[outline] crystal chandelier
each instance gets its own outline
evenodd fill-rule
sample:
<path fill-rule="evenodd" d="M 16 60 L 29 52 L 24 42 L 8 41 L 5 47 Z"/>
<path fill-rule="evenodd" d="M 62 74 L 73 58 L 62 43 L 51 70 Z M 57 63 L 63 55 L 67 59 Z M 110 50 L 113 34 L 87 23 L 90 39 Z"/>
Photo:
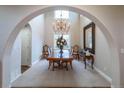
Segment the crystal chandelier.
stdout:
<path fill-rule="evenodd" d="M 55 20 L 53 23 L 53 28 L 55 33 L 66 34 L 69 32 L 70 28 L 70 24 L 69 19 L 63 18 L 62 18 L 62 11 L 60 17 L 61 15 L 61 17 L 56 19 Z"/>

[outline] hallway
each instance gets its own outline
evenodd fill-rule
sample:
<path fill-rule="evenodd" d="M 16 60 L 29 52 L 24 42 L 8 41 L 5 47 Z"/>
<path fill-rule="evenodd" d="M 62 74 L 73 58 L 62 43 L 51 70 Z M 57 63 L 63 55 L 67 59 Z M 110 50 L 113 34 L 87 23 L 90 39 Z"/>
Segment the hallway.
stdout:
<path fill-rule="evenodd" d="M 55 71 L 49 70 L 48 69 L 48 62 L 45 60 L 41 60 L 43 61 L 38 62 L 35 64 L 28 70 L 20 76 L 17 80 L 12 83 L 11 87 L 29 87 L 34 88 L 51 87 L 111 87 L 110 83 L 108 82 L 103 78 L 94 70 L 93 71 L 89 65 L 85 71 L 84 67 L 84 64 L 75 60 L 73 62 L 73 70 L 69 69 L 67 72 L 66 69 L 55 69 Z"/>

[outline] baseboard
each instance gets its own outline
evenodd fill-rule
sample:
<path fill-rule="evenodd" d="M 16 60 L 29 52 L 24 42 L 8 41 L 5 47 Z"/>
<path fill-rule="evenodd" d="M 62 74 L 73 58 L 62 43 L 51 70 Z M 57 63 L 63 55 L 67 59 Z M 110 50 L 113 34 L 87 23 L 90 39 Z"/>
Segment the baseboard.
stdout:
<path fill-rule="evenodd" d="M 32 65 L 33 65 L 40 61 L 41 60 L 37 60 L 33 62 L 32 61 Z"/>
<path fill-rule="evenodd" d="M 19 74 L 14 80 L 11 80 L 11 83 L 15 81 L 18 77 L 19 77 L 23 74 Z"/>
<path fill-rule="evenodd" d="M 15 81 L 17 78 L 21 76 L 21 74 L 19 74 L 15 79 L 10 81 L 10 83 L 9 87 L 11 87 L 11 83 Z"/>
<path fill-rule="evenodd" d="M 94 69 L 105 79 L 112 84 L 112 79 L 107 75 L 100 70 L 96 67 L 94 65 Z"/>

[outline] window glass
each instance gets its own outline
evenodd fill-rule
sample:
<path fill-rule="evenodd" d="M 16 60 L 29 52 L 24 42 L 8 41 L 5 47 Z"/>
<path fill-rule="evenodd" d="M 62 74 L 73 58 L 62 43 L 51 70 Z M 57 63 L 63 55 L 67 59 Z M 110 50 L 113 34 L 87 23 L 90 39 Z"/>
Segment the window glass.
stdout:
<path fill-rule="evenodd" d="M 67 45 L 63 47 L 65 48 L 63 49 L 69 49 L 70 47 L 70 38 L 69 34 L 65 34 L 67 35 L 63 35 L 63 38 L 67 41 Z M 54 49 L 59 49 L 56 44 L 56 42 L 59 36 L 60 38 L 61 36 L 62 35 L 54 34 Z"/>
<path fill-rule="evenodd" d="M 68 19 L 69 17 L 69 11 L 61 10 L 56 10 L 55 13 L 55 19 L 58 18 L 63 18 Z"/>

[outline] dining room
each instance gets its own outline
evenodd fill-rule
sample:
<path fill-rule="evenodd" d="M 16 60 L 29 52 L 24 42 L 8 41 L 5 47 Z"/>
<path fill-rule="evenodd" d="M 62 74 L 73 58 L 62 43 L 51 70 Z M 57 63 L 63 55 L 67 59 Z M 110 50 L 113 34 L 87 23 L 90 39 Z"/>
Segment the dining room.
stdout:
<path fill-rule="evenodd" d="M 111 87 L 111 83 L 100 73 L 105 73 L 110 75 L 111 77 L 110 71 L 112 70 L 108 67 L 106 67 L 107 62 L 109 62 L 110 58 L 105 59 L 100 57 L 103 55 L 109 55 L 109 51 L 103 51 L 101 52 L 102 45 L 108 49 L 108 46 L 104 36 L 98 26 L 88 18 L 75 12 L 64 10 L 55 10 L 57 11 L 53 11 L 47 12 L 33 19 L 29 22 L 29 24 L 32 28 L 32 45 L 31 50 L 32 54 L 31 58 L 32 60 L 31 67 L 27 70 L 18 78 L 12 83 L 12 87 Z M 36 22 L 40 20 L 39 19 L 44 21 L 40 22 Z M 34 80 L 34 83 L 29 81 Z M 40 27 L 41 23 L 43 27 Z M 33 25 L 35 25 L 35 29 L 34 27 Z M 105 61 L 104 63 L 101 61 Z M 27 82 L 25 85 L 25 81 Z M 37 29 L 38 27 L 39 26 L 39 29 Z M 42 32 L 40 31 L 43 30 Z"/>

